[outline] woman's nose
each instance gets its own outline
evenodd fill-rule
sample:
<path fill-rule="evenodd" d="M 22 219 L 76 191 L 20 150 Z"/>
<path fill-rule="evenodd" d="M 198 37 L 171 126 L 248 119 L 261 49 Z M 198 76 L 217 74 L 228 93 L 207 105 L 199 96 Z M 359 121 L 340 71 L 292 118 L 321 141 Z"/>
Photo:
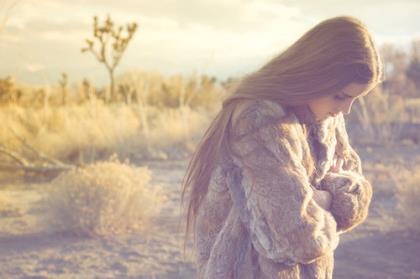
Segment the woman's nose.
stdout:
<path fill-rule="evenodd" d="M 344 114 L 348 115 L 351 111 L 351 106 L 352 108 L 353 101 L 348 101 L 350 102 L 346 102 L 341 110 L 343 114 Z"/>

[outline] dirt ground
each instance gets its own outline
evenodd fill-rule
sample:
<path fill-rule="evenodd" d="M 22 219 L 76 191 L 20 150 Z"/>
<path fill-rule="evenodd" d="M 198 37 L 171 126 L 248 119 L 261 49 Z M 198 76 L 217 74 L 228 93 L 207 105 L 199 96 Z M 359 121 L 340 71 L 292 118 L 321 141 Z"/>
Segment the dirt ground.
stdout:
<path fill-rule="evenodd" d="M 148 165 L 153 172 L 153 183 L 161 185 L 165 190 L 169 198 L 162 212 L 148 232 L 142 235 L 137 234 L 106 238 L 86 238 L 45 231 L 36 221 L 44 213 L 40 200 L 42 193 L 42 184 L 35 183 L 9 186 L 0 188 L 0 194 L 6 194 L 13 197 L 17 202 L 18 211 L 0 215 L 0 278 L 158 278 L 195 278 L 195 271 L 191 256 L 182 257 L 182 232 L 179 226 L 179 212 L 180 185 L 187 163 L 187 160 L 163 161 L 143 162 L 142 165 Z M 338 279 L 345 278 L 420 278 L 420 235 L 406 230 L 390 229 L 383 214 L 391 214 L 395 207 L 395 199 L 392 185 L 377 185 L 373 183 L 374 195 L 368 219 L 361 225 L 349 233 L 342 235 L 340 244 L 336 251 L 334 277 Z M 380 164 L 387 166 L 400 165 L 419 170 L 420 162 L 420 146 L 406 146 L 357 148 L 364 163 L 365 175 L 374 178 L 376 174 L 375 165 Z"/>

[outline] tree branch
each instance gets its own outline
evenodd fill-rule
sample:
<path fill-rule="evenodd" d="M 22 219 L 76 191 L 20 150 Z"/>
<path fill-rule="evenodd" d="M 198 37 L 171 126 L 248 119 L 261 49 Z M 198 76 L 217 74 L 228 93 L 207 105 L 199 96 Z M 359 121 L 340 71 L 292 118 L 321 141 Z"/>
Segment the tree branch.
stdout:
<path fill-rule="evenodd" d="M 16 153 L 7 149 L 1 145 L 0 146 L 0 153 L 2 153 L 10 157 L 15 161 L 21 166 L 26 166 L 30 164 L 23 158 Z"/>

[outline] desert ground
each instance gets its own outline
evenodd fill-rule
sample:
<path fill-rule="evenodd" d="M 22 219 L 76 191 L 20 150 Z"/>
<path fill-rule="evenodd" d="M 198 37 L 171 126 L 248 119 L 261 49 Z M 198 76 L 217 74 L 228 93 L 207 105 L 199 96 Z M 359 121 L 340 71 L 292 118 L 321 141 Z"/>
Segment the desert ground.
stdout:
<path fill-rule="evenodd" d="M 182 244 L 183 236 L 180 224 L 180 184 L 188 162 L 188 157 L 184 159 L 140 161 L 135 164 L 149 167 L 153 173 L 153 183 L 161 185 L 169 199 L 165 204 L 161 212 L 143 233 L 128 234 L 109 237 L 83 237 L 65 233 L 51 231 L 38 222 L 46 210 L 40 201 L 43 193 L 44 182 L 22 183 L 3 185 L 1 189 L 1 195 L 10 197 L 15 202 L 11 210 L 0 212 L 0 278 L 163 278 L 195 278 L 195 270 L 191 249 L 183 256 Z M 396 204 L 395 194 L 396 188 L 386 171 L 396 171 L 398 167 L 418 171 L 420 164 L 420 145 L 394 145 L 385 146 L 356 147 L 363 161 L 365 175 L 371 179 L 375 191 L 368 218 L 364 223 L 352 231 L 341 236 L 340 244 L 336 251 L 334 278 L 342 279 L 359 278 L 420 278 L 420 234 L 399 225 L 398 219 L 393 218 Z"/>

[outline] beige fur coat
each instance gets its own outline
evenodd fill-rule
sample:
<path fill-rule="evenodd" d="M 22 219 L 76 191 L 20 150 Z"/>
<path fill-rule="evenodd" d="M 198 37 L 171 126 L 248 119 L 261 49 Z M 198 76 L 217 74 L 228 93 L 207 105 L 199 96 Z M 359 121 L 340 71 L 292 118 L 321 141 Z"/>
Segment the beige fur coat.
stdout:
<path fill-rule="evenodd" d="M 233 154 L 225 154 L 212 173 L 208 191 L 198 211 L 195 233 L 198 278 L 213 279 L 227 279 L 231 278 L 250 279 L 287 278 L 294 279 L 332 278 L 334 263 L 334 251 L 337 247 L 340 234 L 349 231 L 366 219 L 372 195 L 372 187 L 363 175 L 359 157 L 350 145 L 342 114 L 317 122 L 307 106 L 287 108 L 269 100 L 252 101 L 243 108 L 235 110 L 229 135 Z M 314 189 L 328 190 L 332 195 L 332 203 L 329 211 L 320 207 L 313 198 Z M 343 171 L 336 173 L 329 171 L 334 159 L 339 157 L 344 160 Z"/>

